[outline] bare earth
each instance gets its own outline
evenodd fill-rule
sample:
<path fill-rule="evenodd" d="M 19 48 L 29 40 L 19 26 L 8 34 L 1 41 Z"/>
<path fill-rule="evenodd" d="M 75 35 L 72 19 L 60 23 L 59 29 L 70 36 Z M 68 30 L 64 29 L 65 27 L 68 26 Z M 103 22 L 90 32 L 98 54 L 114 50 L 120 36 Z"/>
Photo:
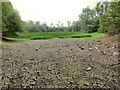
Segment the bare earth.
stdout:
<path fill-rule="evenodd" d="M 24 41 L 12 43 L 3 43 L 8 46 L 7 48 L 3 49 L 3 78 L 2 85 L 5 87 L 11 86 L 12 87 L 26 87 L 47 88 L 78 88 L 83 87 L 81 88 L 92 87 L 97 87 L 106 88 L 117 87 L 119 86 L 118 79 L 118 68 L 119 64 L 118 57 L 118 38 L 119 37 L 116 36 L 112 37 L 108 37 L 103 39 L 99 41 L 84 41 L 84 39 L 58 39 L 44 40 Z"/>

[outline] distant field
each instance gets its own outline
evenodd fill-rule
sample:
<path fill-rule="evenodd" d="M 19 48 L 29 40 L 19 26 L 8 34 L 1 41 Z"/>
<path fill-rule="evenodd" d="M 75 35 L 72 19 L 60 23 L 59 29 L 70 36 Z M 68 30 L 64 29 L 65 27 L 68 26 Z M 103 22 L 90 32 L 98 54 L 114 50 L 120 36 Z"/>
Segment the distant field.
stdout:
<path fill-rule="evenodd" d="M 17 37 L 13 38 L 7 38 L 7 41 L 16 41 L 24 39 L 33 40 L 46 39 L 59 38 L 63 39 L 61 38 L 85 38 L 91 40 L 99 39 L 105 36 L 107 34 L 99 33 L 88 33 L 74 32 L 35 32 L 31 33 L 25 32 L 27 33 L 20 33 Z"/>
<path fill-rule="evenodd" d="M 24 33 L 18 34 L 20 35 L 16 38 L 21 39 L 29 39 L 33 40 L 38 39 L 45 39 L 58 38 L 83 38 L 87 37 L 95 39 L 100 38 L 104 36 L 104 34 L 98 33 L 87 33 L 73 32 L 36 32 L 32 33 Z"/>

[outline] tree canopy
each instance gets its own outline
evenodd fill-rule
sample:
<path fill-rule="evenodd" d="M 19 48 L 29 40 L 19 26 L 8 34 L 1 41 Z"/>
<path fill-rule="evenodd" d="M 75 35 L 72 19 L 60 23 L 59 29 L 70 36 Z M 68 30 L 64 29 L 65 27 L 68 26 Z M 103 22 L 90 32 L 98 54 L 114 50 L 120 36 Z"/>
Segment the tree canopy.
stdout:
<path fill-rule="evenodd" d="M 97 13 L 99 16 L 100 17 L 99 20 L 100 25 L 99 32 L 103 32 L 104 33 L 108 32 L 110 34 L 115 34 L 119 33 L 120 29 L 120 2 L 102 2 L 104 3 L 99 2 L 96 7 Z"/>
<path fill-rule="evenodd" d="M 17 35 L 18 32 L 22 31 L 22 21 L 20 17 L 18 12 L 16 11 L 18 10 L 13 9 L 13 8 L 10 2 L 2 2 L 2 35 L 5 36 L 12 36 Z"/>

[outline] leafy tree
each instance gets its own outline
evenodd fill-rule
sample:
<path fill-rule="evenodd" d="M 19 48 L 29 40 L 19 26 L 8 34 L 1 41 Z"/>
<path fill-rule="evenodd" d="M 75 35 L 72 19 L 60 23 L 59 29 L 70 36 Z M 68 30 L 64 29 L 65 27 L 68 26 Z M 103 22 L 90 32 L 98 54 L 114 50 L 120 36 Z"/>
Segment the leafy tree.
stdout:
<path fill-rule="evenodd" d="M 100 10 L 104 11 L 104 13 L 100 15 L 99 21 L 101 22 L 99 22 L 100 24 L 99 32 L 107 33 L 111 34 L 115 34 L 119 33 L 120 29 L 120 2 L 105 2 L 101 3 L 102 6 L 106 6 Z M 101 6 L 97 7 L 100 8 L 100 7 Z"/>
<path fill-rule="evenodd" d="M 81 26 L 81 31 L 86 32 L 94 32 L 92 31 L 93 27 L 94 27 L 96 30 L 93 30 L 96 31 L 97 31 L 97 26 L 96 28 L 95 27 L 96 25 L 93 24 L 99 24 L 95 22 L 97 21 L 95 21 L 97 17 L 96 16 L 95 10 L 94 9 L 90 9 L 89 5 L 88 7 L 87 7 L 83 9 L 81 15 L 80 13 L 79 18 Z"/>
<path fill-rule="evenodd" d="M 14 9 L 13 8 L 10 2 L 3 2 L 2 5 L 2 35 L 5 36 L 13 36 L 17 35 L 17 33 L 22 31 L 22 22 L 18 12 Z"/>
<path fill-rule="evenodd" d="M 67 21 L 67 31 L 72 31 L 71 26 L 72 23 L 69 21 Z"/>
<path fill-rule="evenodd" d="M 43 32 L 49 32 L 49 27 L 48 27 L 46 22 L 44 22 L 41 26 Z"/>
<path fill-rule="evenodd" d="M 71 31 L 81 31 L 81 28 L 80 21 L 73 21 L 71 27 Z"/>

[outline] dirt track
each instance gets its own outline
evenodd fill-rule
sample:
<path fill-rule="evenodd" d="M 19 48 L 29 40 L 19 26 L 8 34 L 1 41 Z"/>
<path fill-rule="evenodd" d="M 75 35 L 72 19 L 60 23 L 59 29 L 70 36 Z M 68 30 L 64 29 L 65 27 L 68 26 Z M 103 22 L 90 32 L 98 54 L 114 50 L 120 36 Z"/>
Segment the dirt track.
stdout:
<path fill-rule="evenodd" d="M 3 64 L 4 62 L 3 69 L 3 86 L 6 87 L 9 85 L 12 87 L 31 87 L 52 88 L 65 88 L 94 87 L 102 87 L 100 88 L 107 87 L 111 87 L 118 86 L 118 68 L 119 64 L 118 59 L 118 47 L 117 36 L 113 36 L 115 37 L 107 38 L 102 39 L 104 40 L 98 41 L 90 41 L 84 42 L 80 39 L 57 39 L 45 40 L 25 41 L 13 43 L 3 43 L 8 46 L 7 51 L 5 48 L 3 51 Z"/>

